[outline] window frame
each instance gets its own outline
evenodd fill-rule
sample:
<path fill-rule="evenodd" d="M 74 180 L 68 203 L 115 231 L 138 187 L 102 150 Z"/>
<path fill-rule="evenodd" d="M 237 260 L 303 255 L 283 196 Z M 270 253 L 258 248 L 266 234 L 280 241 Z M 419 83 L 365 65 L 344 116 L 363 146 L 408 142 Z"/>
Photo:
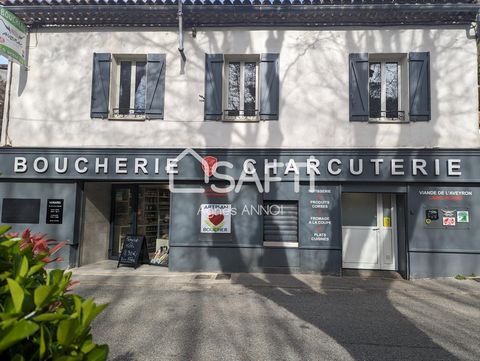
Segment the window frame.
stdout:
<path fill-rule="evenodd" d="M 121 68 L 121 63 L 125 61 L 131 62 L 130 89 L 130 109 L 134 109 L 135 105 L 136 68 L 136 63 L 139 62 L 145 63 L 145 76 L 147 76 L 147 54 L 112 54 L 112 64 L 110 72 L 110 93 L 108 119 L 111 120 L 133 120 L 142 121 L 147 120 L 146 109 L 141 113 L 136 114 L 135 111 L 133 113 L 123 114 L 114 111 L 119 108 L 120 98 Z"/>
<path fill-rule="evenodd" d="M 368 120 L 369 123 L 409 123 L 409 111 L 408 66 L 408 54 L 404 53 L 368 53 L 368 66 L 369 72 L 371 63 L 380 63 L 381 69 L 381 112 L 386 112 L 386 63 L 397 63 L 398 67 L 398 113 L 404 113 L 403 120 L 399 117 L 394 118 L 380 117 L 371 117 L 370 108 L 370 75 L 368 78 Z"/>
<path fill-rule="evenodd" d="M 223 79 L 222 104 L 222 121 L 229 122 L 258 122 L 260 119 L 260 55 L 258 54 L 246 54 L 240 55 L 224 54 L 224 60 L 223 71 L 222 75 Z M 244 71 L 245 63 L 251 63 L 256 62 L 255 85 L 255 116 L 249 116 L 241 115 L 244 110 L 244 94 L 245 90 L 244 83 Z M 234 115 L 232 116 L 228 115 L 229 76 L 229 64 L 240 62 L 240 104 L 239 115 Z"/>

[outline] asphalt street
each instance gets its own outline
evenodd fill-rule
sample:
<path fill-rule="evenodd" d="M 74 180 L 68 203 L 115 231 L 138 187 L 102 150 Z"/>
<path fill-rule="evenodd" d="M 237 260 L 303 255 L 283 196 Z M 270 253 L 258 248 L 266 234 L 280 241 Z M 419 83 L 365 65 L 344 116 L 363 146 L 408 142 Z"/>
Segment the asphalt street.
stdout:
<path fill-rule="evenodd" d="M 191 274 L 131 274 L 75 274 L 74 278 L 81 281 L 74 291 L 86 297 L 94 297 L 97 303 L 109 303 L 108 308 L 94 321 L 93 330 L 95 342 L 109 344 L 111 360 L 300 360 L 480 360 L 480 283 L 473 280 L 459 281 L 452 279 L 410 281 L 374 278 L 244 274 L 232 275 L 232 279 L 216 280 L 214 274 L 199 276 Z"/>

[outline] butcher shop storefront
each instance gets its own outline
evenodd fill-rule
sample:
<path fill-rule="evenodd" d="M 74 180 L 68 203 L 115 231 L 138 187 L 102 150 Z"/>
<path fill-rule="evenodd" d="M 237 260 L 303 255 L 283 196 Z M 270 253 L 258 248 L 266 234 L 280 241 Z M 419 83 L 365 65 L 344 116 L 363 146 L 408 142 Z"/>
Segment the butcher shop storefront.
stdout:
<path fill-rule="evenodd" d="M 462 150 L 420 150 L 358 149 L 352 150 L 176 149 L 48 149 L 14 148 L 0 152 L 0 197 L 1 223 L 11 224 L 17 231 L 27 227 L 37 232 L 46 233 L 59 241 L 68 240 L 60 267 L 77 266 L 120 257 L 127 236 L 141 236 L 145 243 L 142 261 L 176 271 L 247 272 L 288 272 L 339 274 L 348 269 L 383 270 L 397 272 L 405 278 L 452 276 L 459 274 L 480 273 L 480 233 L 476 227 L 480 211 L 480 170 L 477 166 L 479 152 Z"/>

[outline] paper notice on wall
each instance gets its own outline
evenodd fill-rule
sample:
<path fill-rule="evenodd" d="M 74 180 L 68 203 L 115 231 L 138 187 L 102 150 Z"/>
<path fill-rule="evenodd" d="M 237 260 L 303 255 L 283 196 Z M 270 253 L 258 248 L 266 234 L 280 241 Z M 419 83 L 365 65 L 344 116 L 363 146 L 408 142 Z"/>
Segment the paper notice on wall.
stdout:
<path fill-rule="evenodd" d="M 231 212 L 232 212 L 230 204 L 201 204 L 201 233 L 231 233 Z"/>

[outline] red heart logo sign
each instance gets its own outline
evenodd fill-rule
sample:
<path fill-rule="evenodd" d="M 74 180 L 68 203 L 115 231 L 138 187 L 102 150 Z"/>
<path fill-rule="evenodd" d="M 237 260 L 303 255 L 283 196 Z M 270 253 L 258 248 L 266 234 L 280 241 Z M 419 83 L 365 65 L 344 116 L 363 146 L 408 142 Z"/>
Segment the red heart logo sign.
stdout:
<path fill-rule="evenodd" d="M 214 225 L 216 226 L 220 224 L 224 219 L 224 215 L 222 214 L 209 214 L 208 217 L 209 221 Z"/>
<path fill-rule="evenodd" d="M 210 177 L 212 176 L 214 171 L 215 171 L 217 162 L 217 158 L 216 158 L 212 156 L 207 156 L 203 158 L 202 167 L 202 168 L 206 175 L 207 175 Z"/>

